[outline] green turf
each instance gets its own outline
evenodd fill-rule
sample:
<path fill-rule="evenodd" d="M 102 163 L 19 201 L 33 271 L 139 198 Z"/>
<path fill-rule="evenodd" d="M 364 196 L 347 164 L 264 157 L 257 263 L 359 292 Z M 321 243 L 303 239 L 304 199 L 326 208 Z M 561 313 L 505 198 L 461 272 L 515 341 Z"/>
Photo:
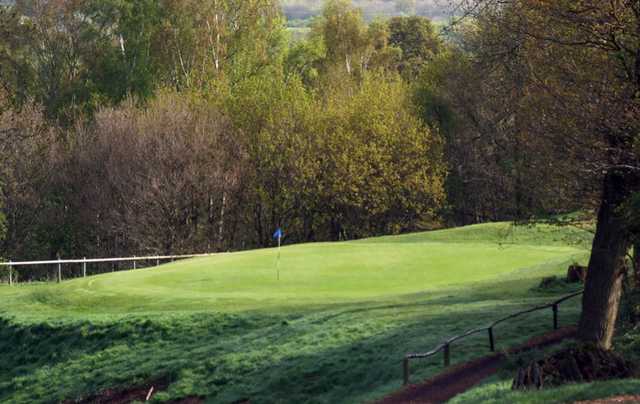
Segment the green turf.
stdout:
<path fill-rule="evenodd" d="M 505 224 L 491 224 L 450 230 L 340 243 L 317 243 L 282 248 L 279 282 L 276 278 L 276 250 L 270 249 L 221 255 L 165 265 L 159 268 L 116 273 L 65 282 L 59 285 L 0 286 L 0 402 L 48 402 L 85 396 L 102 389 L 130 385 L 162 377 L 170 381 L 169 389 L 155 397 L 157 401 L 194 395 L 206 397 L 212 402 L 232 402 L 248 398 L 253 402 L 359 402 L 375 399 L 401 386 L 400 360 L 405 352 L 427 350 L 446 337 L 525 307 L 550 300 L 555 296 L 530 290 L 542 277 L 563 272 L 569 263 L 586 260 L 589 234 L 576 229 L 545 226 L 515 227 Z M 498 345 L 504 347 L 549 329 L 551 312 L 533 314 L 496 330 Z M 487 353 L 486 336 L 476 336 L 453 347 L 454 363 Z M 442 370 L 437 360 L 414 363 L 415 379 Z M 579 302 L 571 302 L 560 310 L 562 322 L 575 321 Z"/>
<path fill-rule="evenodd" d="M 590 400 L 605 399 L 619 396 L 640 394 L 640 379 L 614 380 L 590 383 L 570 384 L 554 388 L 546 388 L 540 391 L 533 390 L 525 391 L 512 391 L 511 387 L 514 376 L 521 367 L 535 360 L 539 360 L 561 350 L 577 346 L 577 341 L 566 341 L 561 344 L 542 349 L 507 355 L 507 361 L 497 373 L 470 390 L 459 395 L 449 401 L 450 404 L 511 403 L 529 403 L 550 404 L 571 403 Z M 638 363 L 640 359 L 640 328 L 629 324 L 620 323 L 614 341 L 614 349 L 620 355 L 633 363 Z"/>
<path fill-rule="evenodd" d="M 636 395 L 640 393 L 640 379 L 629 379 L 627 380 L 615 380 L 603 382 L 579 384 L 571 384 L 557 388 L 547 389 L 540 391 L 515 392 L 511 390 L 511 381 L 509 380 L 487 384 L 462 394 L 449 401 L 449 404 L 495 404 L 510 403 L 533 404 L 545 404 L 576 403 L 574 402 L 608 398 L 625 395 Z"/>

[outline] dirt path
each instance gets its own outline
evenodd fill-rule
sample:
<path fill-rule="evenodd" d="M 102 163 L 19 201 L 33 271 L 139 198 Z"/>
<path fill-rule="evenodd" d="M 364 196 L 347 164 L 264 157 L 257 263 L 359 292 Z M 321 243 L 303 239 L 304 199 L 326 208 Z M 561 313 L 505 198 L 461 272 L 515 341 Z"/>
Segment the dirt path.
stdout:
<path fill-rule="evenodd" d="M 376 404 L 419 403 L 442 403 L 467 390 L 476 385 L 486 378 L 496 373 L 503 364 L 506 358 L 504 353 L 496 353 L 491 355 L 455 366 L 441 374 L 420 384 L 408 386 L 397 392 L 381 400 Z M 568 338 L 574 338 L 576 331 L 576 327 L 568 327 L 537 337 L 533 338 L 523 345 L 511 349 L 507 352 L 511 354 L 544 347 L 556 344 Z"/>

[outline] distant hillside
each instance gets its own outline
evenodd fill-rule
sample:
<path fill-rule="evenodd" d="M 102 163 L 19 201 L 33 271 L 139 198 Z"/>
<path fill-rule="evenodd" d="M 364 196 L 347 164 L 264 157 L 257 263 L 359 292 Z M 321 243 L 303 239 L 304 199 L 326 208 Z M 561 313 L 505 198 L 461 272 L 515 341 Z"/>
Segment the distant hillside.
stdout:
<path fill-rule="evenodd" d="M 366 18 L 369 19 L 379 16 L 414 15 L 419 15 L 429 17 L 433 19 L 445 19 L 448 15 L 449 9 L 447 0 L 353 0 L 354 5 L 362 9 Z M 303 20 L 308 19 L 320 13 L 324 2 L 317 0 L 282 0 L 283 10 L 289 20 Z"/>
<path fill-rule="evenodd" d="M 447 0 L 353 0 L 354 4 L 363 10 L 366 18 L 371 19 L 378 16 L 415 15 L 425 16 L 434 19 L 445 19 L 448 15 L 448 11 Z M 282 6 L 285 14 L 289 20 L 306 20 L 318 15 L 321 11 L 324 1 L 320 0 L 281 0 Z M 15 4 L 15 0 L 0 0 L 0 5 L 11 5 Z"/>

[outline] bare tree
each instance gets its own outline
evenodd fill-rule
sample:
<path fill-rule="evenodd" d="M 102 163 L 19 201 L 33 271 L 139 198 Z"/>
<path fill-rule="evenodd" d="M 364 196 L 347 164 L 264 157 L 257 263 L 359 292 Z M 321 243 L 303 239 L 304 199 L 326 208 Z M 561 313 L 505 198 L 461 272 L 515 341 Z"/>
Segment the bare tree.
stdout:
<path fill-rule="evenodd" d="M 220 250 L 225 247 L 225 210 L 239 182 L 243 156 L 228 121 L 219 111 L 204 104 L 192 103 L 173 95 L 162 95 L 146 108 L 137 108 L 132 101 L 116 109 L 104 109 L 97 114 L 95 125 L 81 129 L 78 139 L 76 179 L 82 183 L 83 200 L 77 202 L 86 208 L 86 220 L 93 221 L 102 244 L 111 244 L 113 253 L 125 251 L 129 253 L 157 252 L 168 253 Z"/>

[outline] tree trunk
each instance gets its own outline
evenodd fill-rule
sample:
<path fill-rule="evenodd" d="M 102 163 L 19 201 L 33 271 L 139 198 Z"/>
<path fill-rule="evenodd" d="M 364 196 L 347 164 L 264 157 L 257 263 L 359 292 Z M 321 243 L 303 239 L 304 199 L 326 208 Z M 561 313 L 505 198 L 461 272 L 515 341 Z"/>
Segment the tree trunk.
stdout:
<path fill-rule="evenodd" d="M 640 290 L 640 240 L 636 239 L 633 245 L 634 252 L 633 255 L 633 267 L 634 275 L 635 287 Z"/>
<path fill-rule="evenodd" d="M 340 223 L 340 220 L 332 217 L 330 225 L 331 229 L 331 237 L 332 241 L 340 241 L 340 240 L 342 233 L 342 227 Z"/>
<path fill-rule="evenodd" d="M 636 176 L 625 171 L 617 170 L 611 170 L 605 175 L 601 204 L 598 216 L 597 225 L 587 276 L 583 301 L 583 309 L 579 325 L 578 338 L 583 341 L 595 343 L 604 349 L 611 348 L 619 306 L 622 287 L 622 276 L 624 272 L 626 255 L 631 245 L 630 237 L 626 229 L 624 220 L 620 215 L 619 208 L 637 184 Z"/>
<path fill-rule="evenodd" d="M 224 239 L 224 228 L 225 220 L 226 198 L 226 192 L 223 192 L 221 203 L 220 216 L 218 231 L 218 244 L 220 251 L 224 251 L 224 247 L 223 243 Z"/>

